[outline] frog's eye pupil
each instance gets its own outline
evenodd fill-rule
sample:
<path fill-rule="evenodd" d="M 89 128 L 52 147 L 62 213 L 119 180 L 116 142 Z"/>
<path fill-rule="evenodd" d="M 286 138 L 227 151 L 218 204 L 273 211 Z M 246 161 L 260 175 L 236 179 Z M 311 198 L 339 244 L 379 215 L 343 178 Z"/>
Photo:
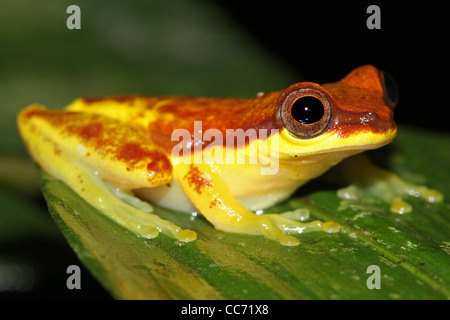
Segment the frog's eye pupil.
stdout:
<path fill-rule="evenodd" d="M 303 124 L 310 124 L 318 122 L 322 118 L 324 114 L 324 107 L 321 101 L 315 97 L 309 96 L 305 96 L 296 100 L 293 104 L 291 108 L 291 114 L 294 119 L 299 122 Z"/>

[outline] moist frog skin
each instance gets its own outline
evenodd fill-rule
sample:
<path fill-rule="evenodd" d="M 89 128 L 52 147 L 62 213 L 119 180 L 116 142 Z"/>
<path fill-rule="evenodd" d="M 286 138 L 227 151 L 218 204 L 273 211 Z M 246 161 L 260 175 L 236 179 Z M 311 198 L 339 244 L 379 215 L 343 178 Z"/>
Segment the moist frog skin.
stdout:
<path fill-rule="evenodd" d="M 269 92 L 251 99 L 178 96 L 121 96 L 97 98 L 79 98 L 63 110 L 51 110 L 37 104 L 29 106 L 20 113 L 18 123 L 21 134 L 31 156 L 46 172 L 63 181 L 90 204 L 120 224 L 144 238 L 153 238 L 162 232 L 186 243 L 197 238 L 195 230 L 185 230 L 153 213 L 151 203 L 186 212 L 197 210 L 217 229 L 222 231 L 263 236 L 287 246 L 299 245 L 299 234 L 308 231 L 338 232 L 339 223 L 316 221 L 303 223 L 278 214 L 254 214 L 258 210 L 263 210 L 290 197 L 303 184 L 321 175 L 347 157 L 388 144 L 395 138 L 397 128 L 392 116 L 398 97 L 392 81 L 385 73 L 369 64 L 355 69 L 339 81 L 320 85 L 312 82 L 300 82 L 280 91 Z M 214 152 L 209 147 L 213 141 L 189 141 L 184 145 L 189 151 L 174 157 L 173 150 L 181 143 L 172 137 L 175 130 L 186 130 L 195 136 L 195 122 L 201 122 L 201 131 L 215 130 L 225 138 L 230 131 L 254 129 L 267 134 L 247 137 L 244 144 L 231 145 L 214 140 Z M 275 161 L 277 165 L 274 174 L 261 174 L 262 170 Z M 270 150 L 262 156 L 260 151 L 268 145 Z M 256 159 L 265 161 L 237 161 L 237 159 Z M 219 162 L 217 154 L 223 155 Z"/>

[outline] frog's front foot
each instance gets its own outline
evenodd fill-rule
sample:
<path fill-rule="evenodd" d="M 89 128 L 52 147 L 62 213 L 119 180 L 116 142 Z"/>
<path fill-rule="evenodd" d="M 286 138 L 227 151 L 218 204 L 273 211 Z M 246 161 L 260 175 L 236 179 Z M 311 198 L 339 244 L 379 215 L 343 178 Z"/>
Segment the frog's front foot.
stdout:
<path fill-rule="evenodd" d="M 176 175 L 185 192 L 206 219 L 213 224 L 216 229 L 227 232 L 255 235 L 261 235 L 269 239 L 274 240 L 283 245 L 290 246 L 294 246 L 300 243 L 293 235 L 309 231 L 320 231 L 335 232 L 339 231 L 339 223 L 315 221 L 308 223 L 302 223 L 285 216 L 277 214 L 264 214 L 258 215 L 251 212 L 238 202 L 225 183 L 216 172 L 206 165 L 185 165 L 178 165 L 176 168 Z"/>
<path fill-rule="evenodd" d="M 417 197 L 429 203 L 435 203 L 442 202 L 444 198 L 440 191 L 421 185 L 416 185 L 405 181 L 393 172 L 380 168 L 374 165 L 365 157 L 360 157 L 356 158 L 357 163 L 353 162 L 354 166 L 360 168 L 364 173 L 353 175 L 350 186 L 338 190 L 337 194 L 340 198 L 348 200 L 360 200 L 369 197 L 379 198 L 390 203 L 390 212 L 401 214 L 407 213 L 413 210 L 412 206 L 407 201 L 409 197 Z"/>
<path fill-rule="evenodd" d="M 279 214 L 261 214 L 263 215 L 248 214 L 234 225 L 224 227 L 225 231 L 259 235 L 262 235 L 267 238 L 278 242 L 282 245 L 289 246 L 295 246 L 300 244 L 300 240 L 293 236 L 307 232 L 316 231 L 321 231 L 329 233 L 334 233 L 340 231 L 340 224 L 335 222 L 324 222 L 317 220 L 306 223 L 296 221 Z M 219 229 L 223 229 L 220 226 Z"/>

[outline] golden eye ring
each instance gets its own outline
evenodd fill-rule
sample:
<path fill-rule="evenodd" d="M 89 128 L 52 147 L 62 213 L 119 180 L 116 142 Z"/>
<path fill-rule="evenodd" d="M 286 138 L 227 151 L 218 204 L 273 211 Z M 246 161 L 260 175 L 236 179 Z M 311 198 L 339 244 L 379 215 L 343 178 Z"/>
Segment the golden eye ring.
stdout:
<path fill-rule="evenodd" d="M 280 107 L 278 116 L 283 126 L 294 136 L 303 139 L 310 139 L 318 136 L 327 130 L 331 124 L 333 103 L 330 95 L 322 86 L 309 82 L 302 82 L 294 85 L 285 90 L 282 95 L 279 103 Z"/>

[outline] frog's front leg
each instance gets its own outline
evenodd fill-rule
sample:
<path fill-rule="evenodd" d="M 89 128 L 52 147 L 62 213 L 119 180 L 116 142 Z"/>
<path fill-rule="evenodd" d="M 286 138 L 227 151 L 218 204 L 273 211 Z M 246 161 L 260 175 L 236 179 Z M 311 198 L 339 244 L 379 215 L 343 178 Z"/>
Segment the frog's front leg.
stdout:
<path fill-rule="evenodd" d="M 422 185 L 416 185 L 406 182 L 397 175 L 390 171 L 378 167 L 372 163 L 367 155 L 363 154 L 359 154 L 344 161 L 338 166 L 340 181 L 345 181 L 350 184 L 348 187 L 338 190 L 338 195 L 342 198 L 351 200 L 360 198 L 366 195 L 377 197 L 383 199 L 391 204 L 391 211 L 397 213 L 405 213 L 411 211 L 412 207 L 408 203 L 404 202 L 402 198 L 410 196 L 418 197 L 430 203 L 443 201 L 443 194 L 437 190 L 432 189 Z"/>
<path fill-rule="evenodd" d="M 299 240 L 291 235 L 302 233 L 308 231 L 316 231 L 337 232 L 339 229 L 339 224 L 332 222 L 327 222 L 315 221 L 308 223 L 302 223 L 289 219 L 278 214 L 266 214 L 258 215 L 249 211 L 238 202 L 222 178 L 207 165 L 178 164 L 175 168 L 177 178 L 187 195 L 206 219 L 212 223 L 216 229 L 228 232 L 256 235 L 262 235 L 269 239 L 274 240 L 283 245 L 290 246 L 294 246 L 300 244 Z"/>
<path fill-rule="evenodd" d="M 125 190 L 141 187 L 151 187 L 170 182 L 172 178 L 172 167 L 168 159 L 154 147 L 147 137 L 133 128 L 105 116 L 63 111 L 52 111 L 39 106 L 31 106 L 20 113 L 19 120 L 20 131 L 32 156 L 44 170 L 63 181 L 77 193 L 94 207 L 128 229 L 145 238 L 155 238 L 161 231 L 181 241 L 190 241 L 196 238 L 195 232 L 183 229 L 151 213 L 151 206 L 146 206 L 143 211 L 122 201 L 105 181 L 105 180 Z"/>

